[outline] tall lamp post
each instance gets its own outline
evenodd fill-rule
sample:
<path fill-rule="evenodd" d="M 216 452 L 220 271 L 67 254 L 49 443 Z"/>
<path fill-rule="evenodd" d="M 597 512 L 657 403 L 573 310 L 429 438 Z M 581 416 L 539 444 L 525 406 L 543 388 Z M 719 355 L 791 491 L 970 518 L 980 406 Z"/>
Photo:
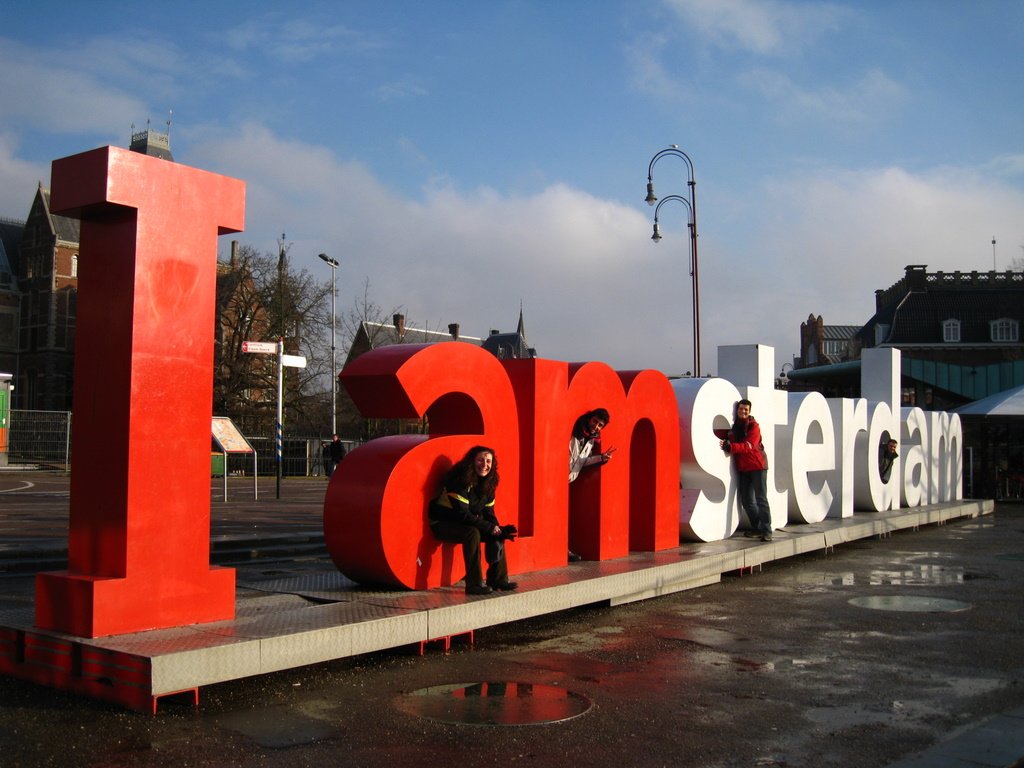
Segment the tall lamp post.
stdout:
<path fill-rule="evenodd" d="M 337 434 L 337 422 L 336 415 L 337 393 L 336 350 L 335 344 L 336 332 L 336 273 L 339 261 L 328 256 L 324 253 L 320 253 L 318 257 L 330 266 L 332 273 L 331 330 L 331 374 L 332 388 L 331 413 L 332 435 Z"/>
<path fill-rule="evenodd" d="M 671 146 L 655 154 L 649 165 L 646 202 L 653 206 L 658 203 L 655 211 L 653 240 L 657 243 L 661 240 L 658 224 L 658 213 L 662 203 L 673 199 L 686 204 L 689 211 L 690 249 L 690 273 L 692 281 L 693 321 L 693 376 L 701 376 L 700 347 L 699 271 L 698 266 L 696 184 L 693 165 L 690 157 L 675 145 Z M 688 196 L 670 195 L 659 202 L 654 190 L 653 173 L 655 164 L 668 154 L 683 160 L 687 168 L 688 186 Z"/>
<path fill-rule="evenodd" d="M 280 334 L 278 342 L 277 413 L 275 443 L 276 457 L 276 498 L 280 498 L 281 483 L 283 471 L 283 367 L 284 341 L 286 325 L 285 318 L 285 275 L 287 270 L 285 240 L 286 234 L 282 233 L 279 252 L 278 271 L 278 284 L 281 316 L 280 321 Z"/>

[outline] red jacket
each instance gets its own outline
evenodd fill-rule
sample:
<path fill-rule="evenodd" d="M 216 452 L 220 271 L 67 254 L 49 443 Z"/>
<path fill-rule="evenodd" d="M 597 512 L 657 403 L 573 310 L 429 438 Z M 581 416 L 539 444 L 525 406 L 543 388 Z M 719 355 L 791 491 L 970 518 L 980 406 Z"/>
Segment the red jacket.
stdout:
<path fill-rule="evenodd" d="M 759 426 L 753 417 L 748 417 L 746 424 L 746 434 L 743 438 L 736 434 L 735 427 L 730 431 L 727 444 L 728 450 L 735 459 L 737 470 L 741 472 L 764 470 L 768 468 L 766 455 L 763 448 L 760 430 Z"/>

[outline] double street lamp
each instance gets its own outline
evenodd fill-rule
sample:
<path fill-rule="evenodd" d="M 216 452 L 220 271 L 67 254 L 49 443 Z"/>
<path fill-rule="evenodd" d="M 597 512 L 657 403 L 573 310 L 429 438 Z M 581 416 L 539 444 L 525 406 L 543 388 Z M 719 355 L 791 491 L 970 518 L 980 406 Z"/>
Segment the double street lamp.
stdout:
<path fill-rule="evenodd" d="M 689 212 L 688 223 L 690 235 L 690 274 L 692 281 L 693 323 L 693 375 L 699 377 L 701 373 L 700 352 L 700 322 L 697 229 L 696 185 L 692 161 L 687 154 L 680 150 L 675 144 L 654 155 L 649 165 L 646 202 L 653 207 L 656 203 L 652 240 L 656 243 L 662 239 L 659 229 L 658 216 L 662 204 L 671 201 L 677 201 L 685 204 Z M 687 169 L 688 183 L 688 193 L 686 197 L 678 195 L 670 195 L 659 201 L 654 190 L 653 173 L 655 164 L 668 154 L 683 160 Z"/>
<path fill-rule="evenodd" d="M 336 412 L 337 398 L 336 351 L 335 343 L 336 333 L 336 274 L 337 268 L 340 264 L 338 260 L 332 258 L 321 252 L 318 257 L 330 266 L 332 272 L 331 317 L 331 379 L 332 383 L 331 394 L 331 413 L 332 435 L 337 434 L 337 416 Z"/>

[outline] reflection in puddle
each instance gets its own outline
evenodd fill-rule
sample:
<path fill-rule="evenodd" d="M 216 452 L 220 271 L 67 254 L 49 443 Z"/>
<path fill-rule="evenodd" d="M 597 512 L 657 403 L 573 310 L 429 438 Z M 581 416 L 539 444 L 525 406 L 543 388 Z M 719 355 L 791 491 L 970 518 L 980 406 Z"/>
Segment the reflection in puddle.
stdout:
<path fill-rule="evenodd" d="M 960 567 L 949 568 L 944 566 L 923 564 L 910 564 L 898 568 L 887 570 L 874 570 L 869 574 L 868 583 L 874 585 L 929 585 L 962 584 L 964 580 L 964 569 Z"/>
<path fill-rule="evenodd" d="M 840 572 L 819 572 L 799 575 L 799 583 L 803 585 L 818 586 L 853 586 L 859 583 L 876 586 L 881 585 L 913 586 L 920 585 L 940 585 L 963 584 L 965 580 L 965 570 L 961 567 L 952 567 L 930 564 L 909 564 L 871 570 L 858 582 L 857 576 L 852 571 Z"/>
<path fill-rule="evenodd" d="M 590 709 L 592 703 L 583 696 L 556 686 L 510 682 L 484 682 L 480 683 L 435 686 L 418 690 L 399 698 L 396 703 L 397 707 L 408 714 L 444 722 L 480 725 L 500 725 L 509 726 L 559 722 L 578 716 Z"/>

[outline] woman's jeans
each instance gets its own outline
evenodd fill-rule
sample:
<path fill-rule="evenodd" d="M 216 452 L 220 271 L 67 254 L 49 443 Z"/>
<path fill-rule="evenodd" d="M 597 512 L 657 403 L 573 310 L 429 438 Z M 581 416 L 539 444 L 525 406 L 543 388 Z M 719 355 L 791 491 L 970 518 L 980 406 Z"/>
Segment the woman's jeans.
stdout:
<path fill-rule="evenodd" d="M 771 516 L 767 495 L 767 470 L 738 471 L 738 491 L 740 503 L 750 519 L 752 529 L 756 530 L 762 533 L 770 533 L 772 529 Z"/>

